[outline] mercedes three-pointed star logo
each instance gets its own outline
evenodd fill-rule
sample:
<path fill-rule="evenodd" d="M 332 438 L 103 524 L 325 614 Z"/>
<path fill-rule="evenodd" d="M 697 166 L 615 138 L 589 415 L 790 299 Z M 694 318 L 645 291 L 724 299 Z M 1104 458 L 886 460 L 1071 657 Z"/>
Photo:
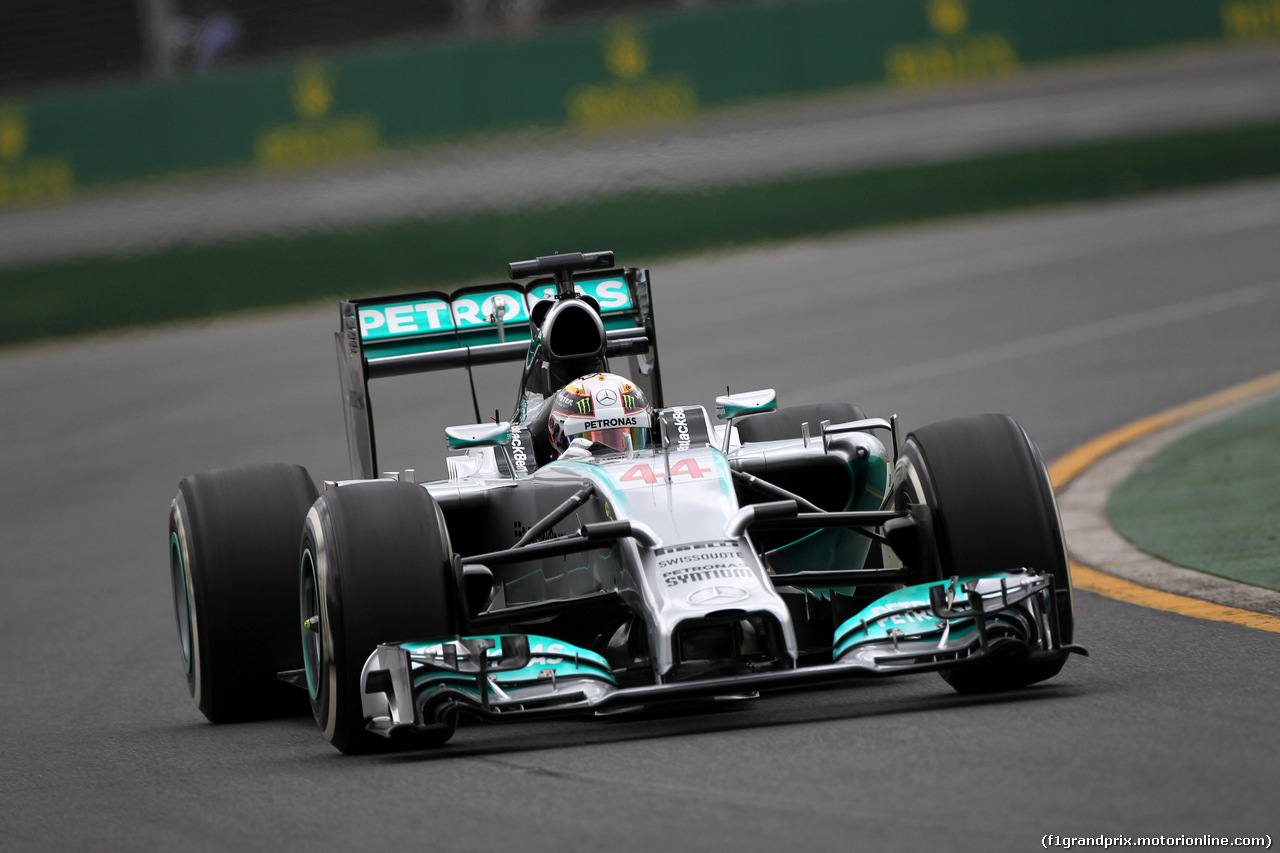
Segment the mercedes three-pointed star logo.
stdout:
<path fill-rule="evenodd" d="M 726 586 L 713 586 L 699 589 L 691 593 L 688 597 L 688 601 L 693 605 L 724 604 L 739 602 L 749 597 L 749 593 L 745 590 L 736 587 Z"/>

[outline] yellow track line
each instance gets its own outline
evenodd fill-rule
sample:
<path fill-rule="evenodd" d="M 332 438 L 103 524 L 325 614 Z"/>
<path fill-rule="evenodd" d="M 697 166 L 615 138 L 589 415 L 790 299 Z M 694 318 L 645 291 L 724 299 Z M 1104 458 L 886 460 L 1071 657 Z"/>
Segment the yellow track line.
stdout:
<path fill-rule="evenodd" d="M 1069 452 L 1049 466 L 1049 473 L 1055 489 L 1060 489 L 1104 457 L 1139 438 L 1189 419 L 1270 391 L 1280 389 L 1280 372 L 1276 372 L 1128 424 Z M 1071 570 L 1074 587 L 1150 608 L 1175 612 L 1207 620 L 1227 622 L 1280 634 L 1280 617 L 1217 604 L 1153 589 L 1072 561 Z"/>

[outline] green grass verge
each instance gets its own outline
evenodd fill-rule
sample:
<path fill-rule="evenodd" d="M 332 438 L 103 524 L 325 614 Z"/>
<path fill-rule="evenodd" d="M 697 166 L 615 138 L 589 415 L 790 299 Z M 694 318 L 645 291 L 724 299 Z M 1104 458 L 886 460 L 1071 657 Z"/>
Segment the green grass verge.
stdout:
<path fill-rule="evenodd" d="M 1137 546 L 1172 563 L 1259 586 L 1280 590 L 1280 399 L 1274 400 L 1178 441 L 1148 461 L 1111 495 L 1106 509 L 1116 529 Z"/>
<path fill-rule="evenodd" d="M 211 246 L 178 248 L 122 258 L 93 258 L 0 269 L 0 297 L 8 308 L 0 317 L 0 344 L 327 298 L 443 287 L 478 278 L 501 279 L 507 261 L 558 251 L 613 249 L 624 264 L 670 254 L 1004 208 L 1094 199 L 1280 174 L 1280 122 L 1245 127 L 1039 149 L 934 165 L 889 168 L 696 192 L 630 193 L 560 207 L 476 215 L 447 221 L 411 221 L 352 230 L 268 238 Z"/>

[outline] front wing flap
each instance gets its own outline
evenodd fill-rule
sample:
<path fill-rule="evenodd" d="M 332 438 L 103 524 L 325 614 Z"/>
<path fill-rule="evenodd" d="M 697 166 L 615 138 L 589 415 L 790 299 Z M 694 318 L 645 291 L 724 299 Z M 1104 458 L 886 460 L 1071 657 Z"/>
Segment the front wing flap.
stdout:
<path fill-rule="evenodd" d="M 557 709 L 594 702 L 618 686 L 605 659 L 593 652 L 544 636 L 507 634 L 444 638 L 379 646 L 366 662 L 360 679 L 364 715 L 372 720 L 369 729 L 388 736 L 396 728 L 440 725 L 459 708 L 490 716 L 540 709 Z"/>
<path fill-rule="evenodd" d="M 907 587 L 886 595 L 836 628 L 833 655 L 837 663 L 861 662 L 887 673 L 903 668 L 914 670 L 932 665 L 940 668 L 968 663 L 994 654 L 1016 654 L 1023 658 L 1054 657 L 1084 649 L 1062 643 L 1058 632 L 1052 576 L 1030 570 L 1018 569 Z"/>

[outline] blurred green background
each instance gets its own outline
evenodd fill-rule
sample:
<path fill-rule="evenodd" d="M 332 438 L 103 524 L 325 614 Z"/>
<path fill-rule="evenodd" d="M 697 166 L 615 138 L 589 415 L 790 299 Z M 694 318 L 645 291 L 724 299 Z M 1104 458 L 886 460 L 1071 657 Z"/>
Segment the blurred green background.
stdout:
<path fill-rule="evenodd" d="M 104 2 L 15 0 L 18 24 L 53 41 L 116 33 L 114 61 L 103 46 L 72 45 L 82 61 L 50 65 L 45 52 L 9 51 L 0 60 L 0 225 L 4 213 L 178 181 L 215 189 L 223 175 L 241 180 L 383 161 L 389 151 L 536 127 L 589 135 L 674 127 L 710 110 L 854 87 L 934 87 L 1016 76 L 1037 63 L 1190 43 L 1250 42 L 1280 37 L 1280 3 L 1270 0 L 817 0 L 699 3 L 452 2 L 433 6 L 390 3 L 375 21 L 348 2 Z M 0 296 L 10 308 L 0 321 L 0 343 L 361 293 L 438 287 L 500 273 L 502 261 L 560 250 L 625 247 L 627 259 L 997 208 L 1105 197 L 1280 173 L 1280 122 L 1068 144 L 919 165 L 881 167 L 689 190 L 636 191 L 566 203 L 552 195 L 536 207 L 394 222 L 338 231 L 266 234 L 232 242 L 0 265 Z"/>

